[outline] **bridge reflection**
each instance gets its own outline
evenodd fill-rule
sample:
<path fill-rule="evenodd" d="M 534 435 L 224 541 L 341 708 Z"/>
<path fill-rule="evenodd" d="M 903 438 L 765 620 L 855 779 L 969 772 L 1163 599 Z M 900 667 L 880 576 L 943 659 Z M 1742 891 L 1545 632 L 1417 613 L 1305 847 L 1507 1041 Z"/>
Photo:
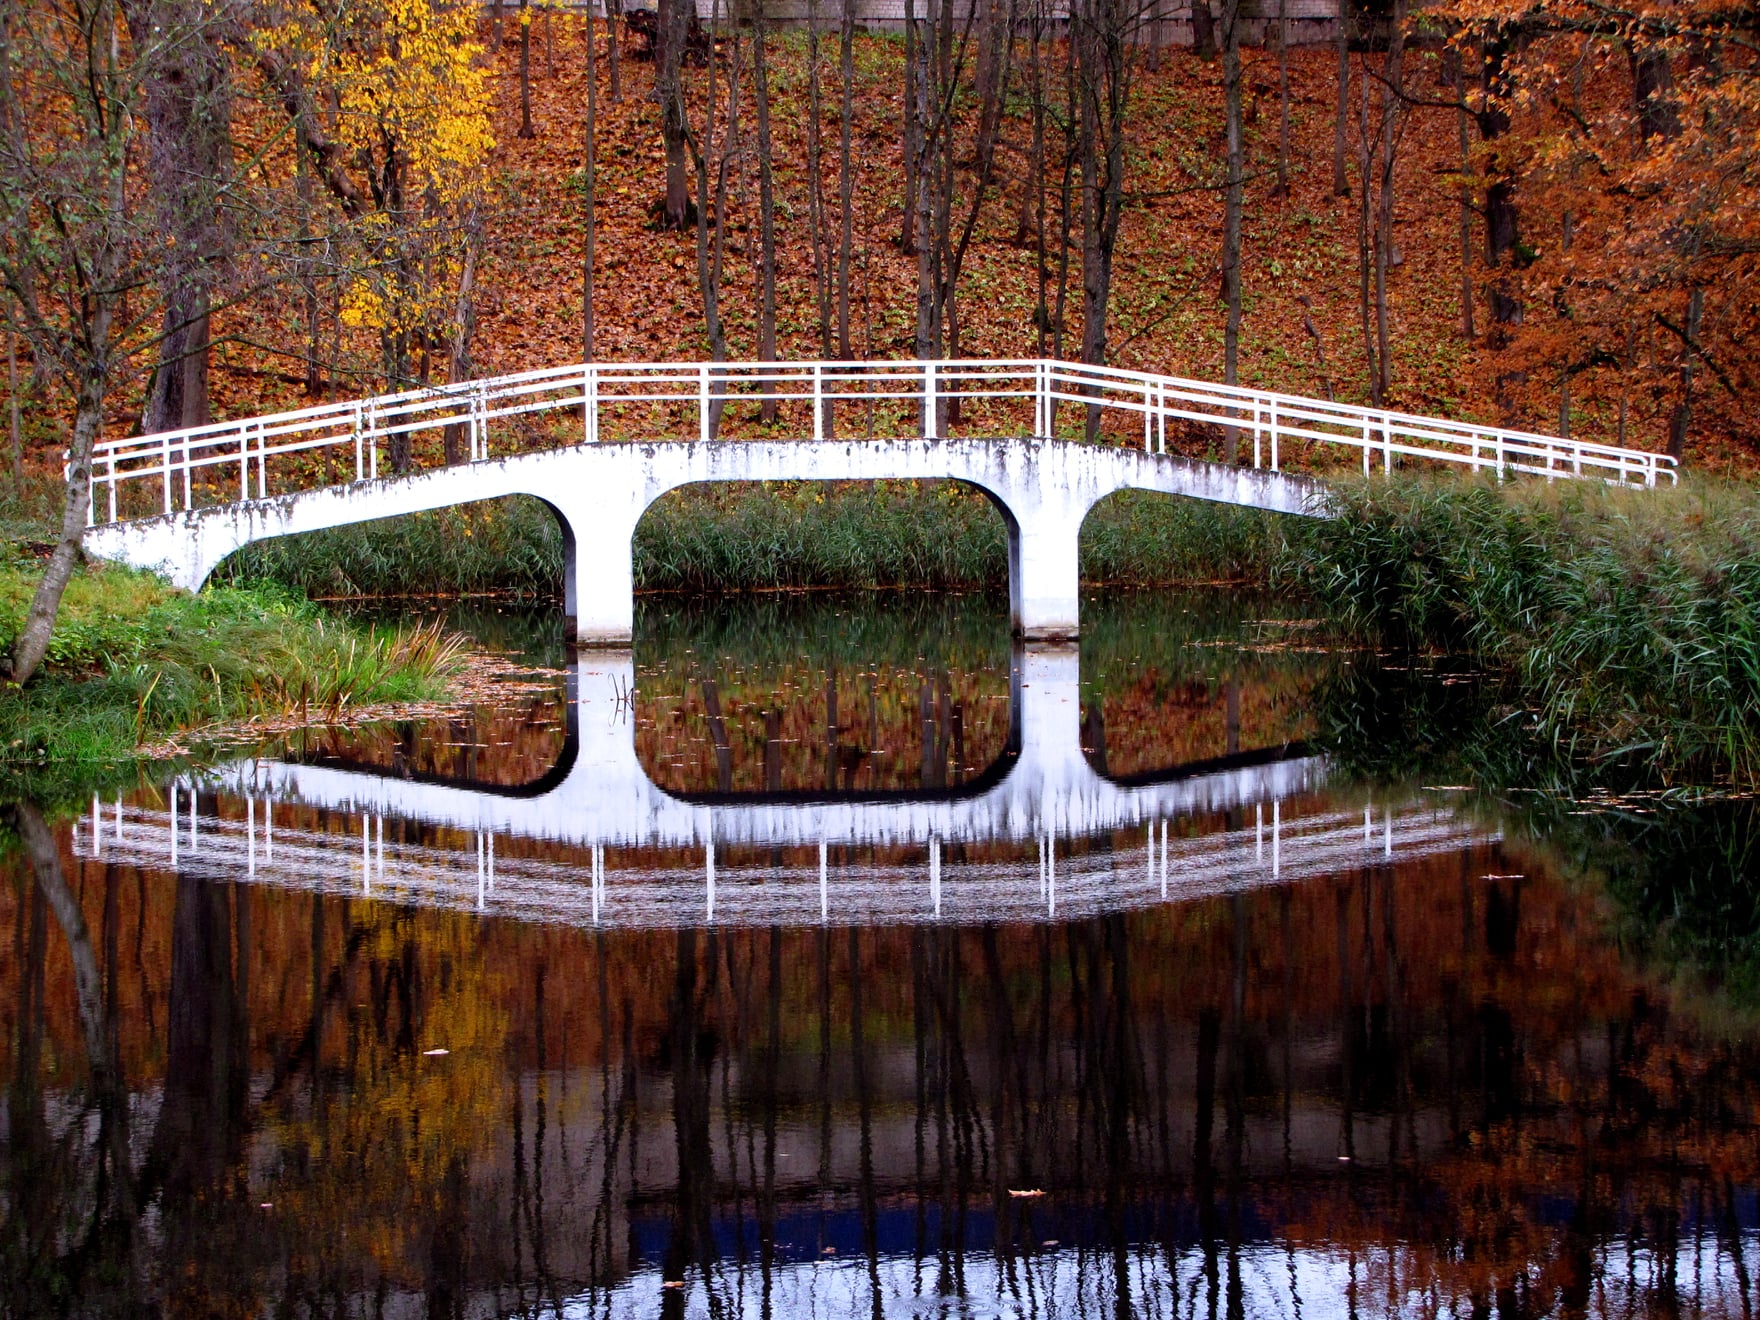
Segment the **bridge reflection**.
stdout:
<path fill-rule="evenodd" d="M 1495 837 L 1432 806 L 1375 804 L 1326 792 L 1327 763 L 1299 745 L 1275 745 L 1116 780 L 1099 773 L 1083 749 L 1078 659 L 1073 648 L 1017 650 L 1011 668 L 1008 736 L 1001 757 L 965 785 L 897 791 L 670 792 L 656 785 L 635 753 L 632 658 L 626 653 L 583 654 L 571 669 L 564 755 L 540 782 L 517 787 L 449 782 L 336 761 L 242 760 L 169 785 L 164 805 L 96 804 L 74 833 L 80 854 L 208 876 L 572 923 L 643 927 L 713 924 L 1053 919 L 1136 907 L 1343 870 L 1371 860 L 1418 857 Z"/>

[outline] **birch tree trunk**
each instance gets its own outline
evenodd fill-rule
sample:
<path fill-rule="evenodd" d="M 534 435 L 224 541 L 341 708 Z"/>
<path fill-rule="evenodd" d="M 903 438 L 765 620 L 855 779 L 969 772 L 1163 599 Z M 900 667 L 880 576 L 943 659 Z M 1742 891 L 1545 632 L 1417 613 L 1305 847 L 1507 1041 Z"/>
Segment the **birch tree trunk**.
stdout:
<path fill-rule="evenodd" d="M 46 654 L 53 627 L 65 589 L 80 558 L 80 549 L 91 506 L 91 461 L 94 446 L 102 425 L 108 366 L 103 359 L 86 367 L 80 377 L 70 444 L 62 519 L 59 535 L 31 601 L 26 617 L 14 644 L 9 663 L 11 681 L 22 685 L 33 677 Z M 105 307 L 92 329 L 101 341 L 108 337 L 110 313 Z"/>

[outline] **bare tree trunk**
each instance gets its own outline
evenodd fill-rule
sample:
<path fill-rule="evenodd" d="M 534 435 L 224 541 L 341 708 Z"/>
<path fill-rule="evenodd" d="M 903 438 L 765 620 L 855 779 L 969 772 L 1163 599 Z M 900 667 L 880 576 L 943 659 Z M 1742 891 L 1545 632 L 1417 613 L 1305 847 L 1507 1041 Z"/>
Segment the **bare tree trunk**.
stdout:
<path fill-rule="evenodd" d="M 1244 186 L 1244 156 L 1242 114 L 1242 74 L 1240 50 L 1241 0 L 1222 0 L 1223 75 L 1225 96 L 1227 176 L 1222 257 L 1223 298 L 1225 303 L 1224 378 L 1227 385 L 1237 384 L 1240 328 L 1242 311 L 1241 282 L 1242 217 Z M 1239 430 L 1231 425 L 1224 430 L 1224 462 L 1231 466 L 1238 462 Z"/>
<path fill-rule="evenodd" d="M 16 491 L 22 488 L 24 477 L 23 451 L 18 384 L 16 333 L 9 328 L 7 332 L 8 363 L 9 425 L 12 479 Z"/>
<path fill-rule="evenodd" d="M 1502 171 L 1495 173 L 1486 187 L 1485 210 L 1487 267 L 1503 273 L 1518 263 L 1520 235 L 1514 178 Z M 1483 105 L 1476 116 L 1481 138 L 1487 142 L 1502 138 L 1511 125 L 1500 98 L 1509 91 L 1505 64 L 1507 35 L 1493 28 L 1482 39 L 1482 61 Z M 1522 311 L 1515 283 L 1508 273 L 1494 275 L 1490 290 L 1492 348 L 1501 348 L 1508 340 L 1508 327 L 1521 323 Z"/>
<path fill-rule="evenodd" d="M 531 115 L 530 76 L 530 53 L 531 21 L 530 0 L 519 0 L 520 47 L 519 52 L 519 81 L 521 122 L 517 135 L 520 139 L 531 139 L 536 137 Z"/>
<path fill-rule="evenodd" d="M 917 283 L 914 349 L 917 359 L 931 359 L 940 355 L 932 245 L 936 175 L 933 160 L 935 145 L 929 134 L 931 123 L 930 36 L 935 30 L 935 0 L 930 0 L 929 33 L 918 31 L 911 0 L 907 0 L 907 81 L 913 125 L 907 137 L 917 148 L 908 174 L 913 186 L 908 223 L 911 239 L 905 250 L 916 254 Z M 924 434 L 929 434 L 930 417 L 923 417 Z"/>
<path fill-rule="evenodd" d="M 950 243 L 945 232 L 941 243 L 946 250 L 943 277 L 943 300 L 947 313 L 949 355 L 957 360 L 961 352 L 957 294 L 963 266 L 994 177 L 995 157 L 1013 63 L 1011 34 L 1015 28 L 1016 12 L 1014 0 L 1010 0 L 1004 13 L 998 14 L 992 7 L 986 10 L 993 32 L 989 41 L 980 47 L 978 78 L 980 109 L 974 147 L 974 192 L 957 238 Z M 950 139 L 948 149 L 948 224 L 951 220 L 952 164 Z"/>
<path fill-rule="evenodd" d="M 905 254 L 913 254 L 922 236 L 918 222 L 920 182 L 917 176 L 924 151 L 920 136 L 924 116 L 920 108 L 925 96 L 921 83 L 922 35 L 919 30 L 914 0 L 904 0 L 904 126 L 903 140 L 904 200 L 900 247 Z"/>
<path fill-rule="evenodd" d="M 602 2 L 604 6 L 608 43 L 609 91 L 613 104 L 620 104 L 622 99 L 621 70 L 621 33 L 623 10 L 623 0 L 589 0 L 589 5 Z"/>
<path fill-rule="evenodd" d="M 1337 69 L 1333 155 L 1333 195 L 1339 197 L 1349 196 L 1350 190 L 1346 164 L 1350 91 L 1349 43 L 1353 0 L 1339 0 L 1335 31 Z"/>
<path fill-rule="evenodd" d="M 322 306 L 318 291 L 318 261 L 308 254 L 312 243 L 313 185 L 310 166 L 303 151 L 296 151 L 294 155 L 295 167 L 295 187 L 299 214 L 298 227 L 301 254 L 296 263 L 296 275 L 303 293 L 305 325 L 305 371 L 304 392 L 308 398 L 317 399 L 324 393 L 321 365 L 322 337 Z"/>
<path fill-rule="evenodd" d="M 1276 196 L 1285 199 L 1289 194 L 1290 110 L 1289 57 L 1287 0 L 1278 0 L 1277 31 L 1279 86 L 1279 124 Z"/>
<path fill-rule="evenodd" d="M 594 0 L 589 0 L 586 27 L 586 64 L 587 82 L 584 133 L 584 249 L 582 271 L 583 305 L 583 362 L 595 361 L 595 257 L 596 235 L 596 97 L 597 67 Z"/>
<path fill-rule="evenodd" d="M 720 8 L 718 0 L 712 10 L 707 71 L 708 94 L 705 127 L 700 148 L 692 144 L 697 182 L 696 239 L 698 275 L 711 358 L 718 363 L 727 359 L 725 324 L 720 312 L 719 297 L 725 249 L 726 204 L 729 173 L 738 145 L 739 70 L 743 52 L 735 29 L 728 78 L 728 115 L 719 150 L 716 146 L 717 74 L 717 32 Z M 725 403 L 718 399 L 711 402 L 708 429 L 711 439 L 717 436 Z M 709 229 L 711 156 L 715 156 L 715 184 L 713 198 L 714 227 L 712 236 Z"/>
<path fill-rule="evenodd" d="M 8 678 L 23 685 L 34 675 L 45 656 L 60 602 L 80 556 L 80 548 L 91 505 L 92 452 L 102 424 L 107 371 L 100 364 L 87 367 L 80 376 L 69 453 L 65 501 L 60 534 L 37 587 L 11 653 Z M 102 344 L 109 334 L 110 310 L 104 305 L 94 319 L 91 341 Z"/>
<path fill-rule="evenodd" d="M 1472 223 L 1474 218 L 1473 188 L 1469 180 L 1470 164 L 1469 115 L 1466 109 L 1466 88 L 1464 60 L 1451 48 L 1449 57 L 1453 65 L 1453 84 L 1462 108 L 1456 113 L 1462 181 L 1459 191 L 1458 237 L 1460 252 L 1461 313 L 1463 338 L 1470 343 L 1475 337 Z"/>
<path fill-rule="evenodd" d="M 1377 361 L 1377 343 L 1373 331 L 1373 284 L 1374 246 L 1372 168 L 1373 147 L 1370 111 L 1371 86 L 1367 74 L 1367 59 L 1365 55 L 1364 76 L 1359 80 L 1357 164 L 1358 173 L 1357 214 L 1358 298 L 1359 327 L 1367 373 L 1367 383 L 1373 402 L 1379 376 Z"/>
<path fill-rule="evenodd" d="M 150 433 L 205 424 L 208 420 L 209 309 L 219 261 L 225 249 L 218 210 L 229 153 L 230 81 L 212 10 L 200 0 L 129 0 L 124 11 L 132 38 L 155 52 L 146 78 L 147 176 L 157 224 L 169 241 L 157 280 L 164 311 L 157 359 L 144 404 L 141 430 Z M 173 30 L 187 32 L 187 40 L 167 43 L 160 33 Z"/>
<path fill-rule="evenodd" d="M 1065 103 L 1062 121 L 1064 132 L 1063 157 L 1059 188 L 1059 239 L 1056 295 L 1051 319 L 1053 356 L 1063 358 L 1067 324 L 1067 310 L 1074 210 L 1071 197 L 1077 160 L 1078 125 L 1080 116 L 1077 77 L 1076 41 L 1065 41 Z M 1052 399 L 1049 420 L 1050 435 L 1056 436 L 1058 400 Z"/>
<path fill-rule="evenodd" d="M 853 109 L 853 45 L 856 0 L 843 0 L 840 24 L 840 60 L 841 100 L 839 142 L 839 184 L 840 228 L 837 261 L 837 352 L 842 360 L 852 359 L 850 319 L 851 287 L 851 266 L 853 251 L 853 178 L 851 152 Z"/>
<path fill-rule="evenodd" d="M 684 230 L 690 223 L 690 196 L 686 173 L 688 125 L 680 73 L 688 32 L 688 7 L 695 0 L 659 0 L 655 96 L 661 106 L 661 125 L 665 162 L 665 190 L 663 220 L 665 229 Z M 711 46 L 711 76 L 713 72 L 713 50 Z"/>
<path fill-rule="evenodd" d="M 1191 7 L 1194 50 L 1199 57 L 1206 60 L 1214 58 L 1218 53 L 1218 48 L 1215 17 L 1210 8 L 1210 0 L 1191 0 Z"/>
<path fill-rule="evenodd" d="M 1048 296 L 1050 272 L 1048 260 L 1045 131 L 1047 106 L 1046 102 L 1044 41 L 1048 23 L 1045 17 L 1045 0 L 1029 0 L 1033 5 L 1033 27 L 1030 36 L 1032 123 L 1032 135 L 1028 167 L 1028 181 L 1019 232 L 1024 236 L 1030 223 L 1034 243 L 1036 286 L 1036 297 L 1034 318 L 1037 356 L 1047 356 L 1047 343 L 1052 327 Z"/>
<path fill-rule="evenodd" d="M 813 263 L 814 299 L 819 331 L 819 350 L 821 357 L 832 357 L 833 258 L 825 214 L 823 180 L 823 102 L 821 68 L 820 18 L 818 0 L 808 0 L 808 67 L 807 172 L 809 232 Z"/>
<path fill-rule="evenodd" d="M 1391 382 L 1391 337 L 1388 291 L 1388 275 L 1393 249 L 1395 171 L 1403 105 L 1403 57 L 1405 37 L 1406 0 L 1395 0 L 1382 92 L 1383 102 L 1380 151 L 1380 170 L 1375 251 L 1375 311 L 1377 338 L 1377 359 L 1373 393 L 1375 404 L 1386 404 Z"/>
<path fill-rule="evenodd" d="M 758 335 L 758 355 L 762 361 L 775 361 L 777 357 L 775 216 L 769 88 L 766 55 L 767 36 L 764 15 L 764 0 L 757 0 L 753 8 L 753 62 L 760 203 L 760 296 Z M 771 425 L 777 420 L 778 408 L 767 381 L 761 386 L 765 399 L 760 408 L 762 424 Z"/>
<path fill-rule="evenodd" d="M 1106 336 L 1113 262 L 1122 211 L 1131 68 L 1129 35 L 1135 12 L 1126 0 L 1087 0 L 1072 38 L 1080 95 L 1077 146 L 1082 169 L 1083 267 L 1083 362 L 1099 365 L 1106 361 Z M 1100 408 L 1091 404 L 1086 410 L 1086 432 L 1090 440 L 1098 438 Z"/>
<path fill-rule="evenodd" d="M 491 7 L 491 51 L 498 53 L 502 42 L 502 25 L 504 0 L 492 0 Z"/>
<path fill-rule="evenodd" d="M 471 347 L 476 321 L 474 286 L 481 244 L 481 226 L 479 217 L 473 212 L 466 221 L 465 253 L 460 274 L 453 322 L 448 350 L 447 383 L 455 384 L 470 380 L 474 374 Z M 444 461 L 448 466 L 469 460 L 467 428 L 465 424 L 453 424 L 445 429 L 443 436 Z"/>
<path fill-rule="evenodd" d="M 1703 290 L 1697 286 L 1690 291 L 1684 327 L 1685 341 L 1679 374 L 1681 389 L 1679 400 L 1671 416 L 1667 452 L 1678 461 L 1683 458 L 1685 445 L 1690 429 L 1697 356 L 1700 350 L 1699 338 L 1703 309 Z"/>
<path fill-rule="evenodd" d="M 1632 72 L 1634 102 L 1638 117 L 1641 138 L 1646 142 L 1653 137 L 1671 139 L 1678 136 L 1681 127 L 1678 112 L 1671 94 L 1673 90 L 1672 74 L 1666 49 L 1650 49 L 1644 50 L 1628 45 L 1628 54 Z"/>

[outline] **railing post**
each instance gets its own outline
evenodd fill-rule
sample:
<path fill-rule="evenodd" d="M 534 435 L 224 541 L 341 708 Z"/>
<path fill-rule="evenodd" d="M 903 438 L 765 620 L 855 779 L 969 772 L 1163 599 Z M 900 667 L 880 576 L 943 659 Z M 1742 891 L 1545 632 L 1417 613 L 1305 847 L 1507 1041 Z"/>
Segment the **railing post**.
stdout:
<path fill-rule="evenodd" d="M 162 437 L 161 446 L 163 485 L 163 512 L 168 516 L 172 511 L 172 490 L 171 485 L 172 477 L 170 436 L 167 434 Z"/>
<path fill-rule="evenodd" d="M 822 441 L 824 437 L 823 380 L 823 365 L 819 362 L 814 362 L 811 369 L 812 385 L 813 437 L 815 441 Z"/>
<path fill-rule="evenodd" d="M 352 435 L 355 451 L 355 482 L 360 482 L 364 476 L 362 406 L 357 402 L 353 410 L 352 427 Z"/>
<path fill-rule="evenodd" d="M 933 360 L 923 363 L 924 376 L 923 411 L 922 423 L 924 438 L 931 439 L 939 438 L 939 427 L 936 370 L 936 364 Z"/>
<path fill-rule="evenodd" d="M 111 449 L 106 456 L 108 479 L 108 498 L 109 522 L 117 522 L 117 503 L 118 499 L 115 450 Z"/>
<path fill-rule="evenodd" d="M 597 371 L 595 364 L 585 366 L 583 388 L 584 438 L 587 443 L 595 444 L 599 441 Z"/>
<path fill-rule="evenodd" d="M 250 500 L 250 474 L 249 429 L 247 425 L 240 428 L 239 453 L 241 484 L 241 499 L 246 501 Z"/>
<path fill-rule="evenodd" d="M 1270 448 L 1271 456 L 1271 468 L 1274 472 L 1280 470 L 1280 448 L 1279 425 L 1276 399 L 1268 399 Z"/>
<path fill-rule="evenodd" d="M 1158 454 L 1165 455 L 1167 451 L 1166 443 L 1167 419 L 1166 385 L 1164 381 L 1157 384 L 1157 418 Z"/>
<path fill-rule="evenodd" d="M 258 499 L 267 499 L 266 465 L 267 443 L 263 428 L 259 423 L 257 430 L 257 481 Z"/>
<path fill-rule="evenodd" d="M 185 511 L 193 510 L 192 485 L 193 447 L 191 438 L 186 433 L 183 438 L 183 462 L 182 466 L 183 506 Z"/>
<path fill-rule="evenodd" d="M 1144 408 L 1143 412 L 1144 448 L 1146 453 L 1153 453 L 1152 413 L 1152 385 L 1149 381 L 1144 383 L 1143 396 Z"/>
<path fill-rule="evenodd" d="M 1384 470 L 1384 475 L 1391 475 L 1392 453 L 1391 426 L 1390 414 L 1384 412 L 1382 418 Z"/>
<path fill-rule="evenodd" d="M 709 376 L 707 364 L 698 364 L 699 422 L 699 441 L 706 442 L 710 439 L 710 417 Z"/>
<path fill-rule="evenodd" d="M 1371 450 L 1370 427 L 1366 416 L 1362 423 L 1361 449 L 1362 453 L 1363 475 L 1367 479 L 1371 474 Z"/>
<path fill-rule="evenodd" d="M 377 480 L 377 426 L 376 407 L 370 398 L 366 406 L 366 422 L 368 446 L 368 476 L 370 480 Z"/>
<path fill-rule="evenodd" d="M 1049 370 L 1047 362 L 1042 358 L 1035 361 L 1034 378 L 1034 391 L 1035 409 L 1034 432 L 1036 438 L 1049 438 Z"/>
<path fill-rule="evenodd" d="M 1501 430 L 1496 433 L 1495 446 L 1495 458 L 1497 478 L 1500 484 L 1505 478 L 1505 465 L 1504 436 Z"/>

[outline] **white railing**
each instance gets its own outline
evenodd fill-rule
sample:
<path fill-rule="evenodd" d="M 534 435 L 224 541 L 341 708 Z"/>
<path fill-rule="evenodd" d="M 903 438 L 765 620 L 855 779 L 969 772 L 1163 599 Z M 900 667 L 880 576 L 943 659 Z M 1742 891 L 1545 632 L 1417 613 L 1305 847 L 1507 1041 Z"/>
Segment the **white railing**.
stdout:
<path fill-rule="evenodd" d="M 491 458 L 491 424 L 551 413 L 567 427 L 502 448 L 501 453 L 608 440 L 713 439 L 727 404 L 792 406 L 813 439 L 925 437 L 1083 434 L 1092 408 L 1103 439 L 1105 421 L 1123 413 L 1148 452 L 1166 453 L 1170 422 L 1227 427 L 1249 443 L 1253 467 L 1280 470 L 1291 443 L 1359 449 L 1364 475 L 1415 459 L 1507 475 L 1598 478 L 1611 483 L 1650 487 L 1676 479 L 1675 459 L 1657 453 L 1127 370 L 1040 359 L 954 361 L 598 363 L 553 368 L 99 443 L 94 450 L 93 521 L 111 521 L 376 478 L 402 445 L 405 471 L 425 465 L 410 451 L 413 436 L 454 428 L 472 462 Z"/>

